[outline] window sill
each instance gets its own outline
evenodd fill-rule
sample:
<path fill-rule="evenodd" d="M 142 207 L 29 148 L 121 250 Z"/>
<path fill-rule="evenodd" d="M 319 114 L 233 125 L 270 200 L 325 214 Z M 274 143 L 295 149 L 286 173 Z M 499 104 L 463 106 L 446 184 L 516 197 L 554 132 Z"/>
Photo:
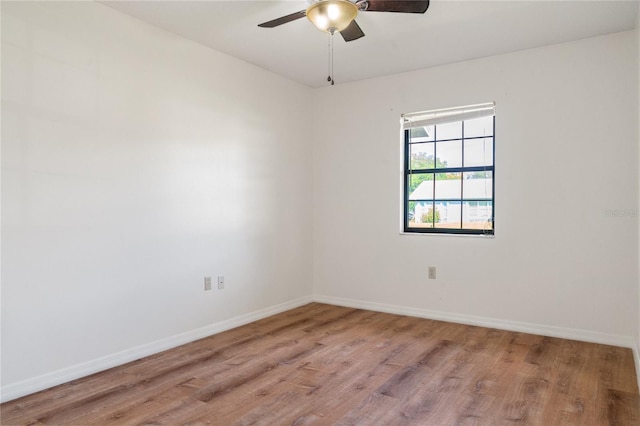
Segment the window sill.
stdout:
<path fill-rule="evenodd" d="M 472 238 L 491 239 L 495 239 L 495 234 L 466 234 L 444 233 L 435 233 L 413 232 L 406 232 L 402 230 L 398 233 L 401 235 L 410 236 L 415 236 L 444 237 L 455 237 Z"/>

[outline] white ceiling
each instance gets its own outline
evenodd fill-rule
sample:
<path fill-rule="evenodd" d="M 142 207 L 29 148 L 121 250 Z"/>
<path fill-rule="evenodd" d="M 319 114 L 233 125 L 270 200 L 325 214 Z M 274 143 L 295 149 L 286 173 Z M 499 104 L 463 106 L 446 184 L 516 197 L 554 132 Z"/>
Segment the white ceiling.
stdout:
<path fill-rule="evenodd" d="M 335 62 L 334 73 L 336 84 L 434 66 L 633 29 L 638 11 L 638 1 L 576 1 L 483 1 L 433 0 L 425 15 L 372 12 L 361 12 L 356 19 L 366 36 L 347 44 L 336 34 L 334 50 Z M 204 1 L 174 0 L 170 1 L 102 1 L 105 5 L 164 29 L 311 87 L 327 86 L 328 54 L 328 35 L 319 31 L 305 18 L 274 28 L 260 28 L 256 25 L 303 9 L 309 4 L 305 1 Z"/>

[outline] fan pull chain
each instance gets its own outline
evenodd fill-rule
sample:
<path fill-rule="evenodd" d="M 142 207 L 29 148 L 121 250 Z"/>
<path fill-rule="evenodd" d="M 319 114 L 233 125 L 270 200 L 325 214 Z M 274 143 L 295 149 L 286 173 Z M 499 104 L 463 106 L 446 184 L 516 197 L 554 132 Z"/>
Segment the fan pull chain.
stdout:
<path fill-rule="evenodd" d="M 330 82 L 332 81 L 331 70 L 331 62 L 332 58 L 331 51 L 332 38 L 330 33 L 329 32 L 328 45 L 328 74 L 327 81 Z"/>
<path fill-rule="evenodd" d="M 330 29 L 329 36 L 329 76 L 327 77 L 327 81 L 331 83 L 331 86 L 335 84 L 333 77 L 334 72 L 333 65 L 333 59 L 334 53 L 333 44 L 333 38 L 335 31 L 331 30 Z"/>

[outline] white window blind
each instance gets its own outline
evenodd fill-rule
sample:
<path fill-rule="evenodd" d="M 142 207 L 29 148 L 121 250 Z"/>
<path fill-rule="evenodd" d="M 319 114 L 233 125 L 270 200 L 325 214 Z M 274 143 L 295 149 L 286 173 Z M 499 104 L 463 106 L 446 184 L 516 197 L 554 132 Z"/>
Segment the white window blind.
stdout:
<path fill-rule="evenodd" d="M 473 119 L 483 117 L 495 115 L 495 103 L 488 103 L 473 105 L 462 107 L 448 108 L 422 112 L 406 114 L 402 114 L 402 122 L 403 130 L 442 124 L 453 122 Z"/>

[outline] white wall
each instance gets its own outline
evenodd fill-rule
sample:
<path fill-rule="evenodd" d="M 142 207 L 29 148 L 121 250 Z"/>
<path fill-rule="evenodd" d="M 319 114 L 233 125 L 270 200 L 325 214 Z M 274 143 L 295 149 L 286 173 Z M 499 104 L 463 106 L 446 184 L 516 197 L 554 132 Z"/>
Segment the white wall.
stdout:
<path fill-rule="evenodd" d="M 311 167 L 307 125 L 311 98 L 310 89 L 153 27 L 92 2 L 44 3 L 2 3 L 2 390 L 26 381 L 37 387 L 38 378 L 124 351 L 311 295 Z M 203 276 L 226 275 L 226 290 L 203 292 Z"/>
<path fill-rule="evenodd" d="M 409 312 L 498 325 L 570 333 L 580 338 L 631 345 L 637 322 L 638 250 L 638 219 L 631 214 L 610 217 L 606 212 L 616 210 L 631 212 L 638 207 L 637 84 L 635 31 L 606 36 L 315 90 L 316 138 L 314 146 L 314 289 L 320 300 L 392 310 L 399 306 Z M 496 101 L 496 238 L 400 235 L 400 148 L 399 119 L 401 113 Z M 427 265 L 437 266 L 437 281 L 427 280 Z"/>

